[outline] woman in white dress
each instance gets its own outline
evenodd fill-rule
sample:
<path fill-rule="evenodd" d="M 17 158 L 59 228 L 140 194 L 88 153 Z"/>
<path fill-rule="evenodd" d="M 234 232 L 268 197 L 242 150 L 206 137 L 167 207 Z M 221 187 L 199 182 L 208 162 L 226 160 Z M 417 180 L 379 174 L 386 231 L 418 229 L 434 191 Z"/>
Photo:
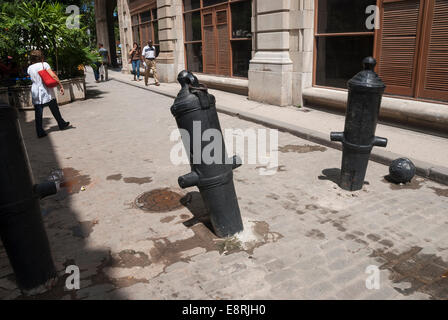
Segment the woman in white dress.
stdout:
<path fill-rule="evenodd" d="M 44 69 L 57 81 L 62 95 L 64 94 L 64 89 L 58 77 L 51 69 L 50 65 L 44 61 L 44 56 L 40 50 L 35 50 L 31 52 L 31 64 L 28 69 L 28 73 L 32 81 L 32 86 L 31 90 L 32 94 L 32 100 L 35 110 L 35 116 L 36 130 L 38 138 L 42 138 L 47 136 L 43 128 L 42 120 L 44 107 L 48 106 L 57 122 L 60 130 L 66 129 L 71 124 L 63 119 L 60 112 L 55 95 L 54 88 L 47 88 L 43 82 L 38 72 Z"/>

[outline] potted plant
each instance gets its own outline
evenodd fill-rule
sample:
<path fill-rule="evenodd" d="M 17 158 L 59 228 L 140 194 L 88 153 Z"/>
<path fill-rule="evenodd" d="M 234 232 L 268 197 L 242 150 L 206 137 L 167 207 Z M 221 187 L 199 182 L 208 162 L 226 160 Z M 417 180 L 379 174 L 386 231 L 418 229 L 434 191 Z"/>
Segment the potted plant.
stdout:
<path fill-rule="evenodd" d="M 42 1 L 17 2 L 3 3 L 1 7 L 2 11 L 0 15 L 0 55 L 11 55 L 21 67 L 21 78 L 25 78 L 28 61 L 28 55 L 31 50 L 39 49 L 43 51 L 47 61 L 58 74 L 66 91 L 64 96 L 57 94 L 58 103 L 62 104 L 81 99 L 85 99 L 86 93 L 84 66 L 89 65 L 95 68 L 95 62 L 99 61 L 100 57 L 88 47 L 88 37 L 85 28 L 68 28 L 66 24 L 67 18 L 64 8 L 61 4 Z M 9 87 L 10 103 L 21 109 L 32 108 L 30 89 L 30 84 L 25 81 L 17 81 L 15 85 Z"/>

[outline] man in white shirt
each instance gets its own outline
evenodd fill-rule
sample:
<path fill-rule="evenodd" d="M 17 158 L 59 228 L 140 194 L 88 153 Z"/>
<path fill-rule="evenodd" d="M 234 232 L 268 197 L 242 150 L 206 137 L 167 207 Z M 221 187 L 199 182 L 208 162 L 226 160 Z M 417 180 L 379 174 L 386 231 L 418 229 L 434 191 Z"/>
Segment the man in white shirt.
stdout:
<path fill-rule="evenodd" d="M 155 81 L 155 85 L 158 86 L 160 85 L 158 78 L 156 67 L 156 49 L 153 45 L 153 44 L 152 40 L 149 40 L 147 45 L 143 49 L 142 54 L 145 60 L 146 65 L 145 76 L 145 85 L 148 86 L 148 80 L 150 72 L 151 71 L 153 72 L 153 76 Z"/>

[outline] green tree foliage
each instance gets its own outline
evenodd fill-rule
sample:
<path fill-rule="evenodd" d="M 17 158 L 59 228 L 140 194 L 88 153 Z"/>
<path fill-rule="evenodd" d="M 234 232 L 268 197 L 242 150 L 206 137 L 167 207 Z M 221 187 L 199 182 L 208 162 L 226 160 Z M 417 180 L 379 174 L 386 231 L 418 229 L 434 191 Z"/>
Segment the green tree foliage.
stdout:
<path fill-rule="evenodd" d="M 24 68 L 28 63 L 28 55 L 31 50 L 39 49 L 43 51 L 47 60 L 59 73 L 62 79 L 82 75 L 83 71 L 80 65 L 92 65 L 99 60 L 99 55 L 89 48 L 89 39 L 86 31 L 87 27 L 82 22 L 82 15 L 80 28 L 68 28 L 66 24 L 68 16 L 65 11 L 66 6 L 58 2 L 36 1 L 9 1 L 1 4 L 0 25 L 0 56 L 11 55 Z"/>

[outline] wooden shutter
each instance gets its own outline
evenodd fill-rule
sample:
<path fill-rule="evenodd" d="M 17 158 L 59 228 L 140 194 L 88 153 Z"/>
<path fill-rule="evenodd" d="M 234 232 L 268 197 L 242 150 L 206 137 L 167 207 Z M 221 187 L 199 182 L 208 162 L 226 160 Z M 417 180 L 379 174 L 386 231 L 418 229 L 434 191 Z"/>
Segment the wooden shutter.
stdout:
<path fill-rule="evenodd" d="M 143 43 L 145 43 L 147 36 L 146 25 L 141 25 L 139 26 L 140 30 L 140 41 L 142 42 L 139 42 L 139 43 L 141 47 Z"/>
<path fill-rule="evenodd" d="M 149 23 L 147 27 L 148 29 L 148 40 L 153 40 L 155 42 L 153 38 L 153 36 L 152 25 L 150 24 Z"/>
<path fill-rule="evenodd" d="M 217 47 L 218 53 L 218 68 L 217 73 L 221 75 L 230 76 L 231 72 L 230 67 L 230 45 L 229 34 L 228 17 L 228 13 L 227 9 L 225 10 L 221 10 L 216 12 L 217 41 L 218 43 Z"/>
<path fill-rule="evenodd" d="M 140 26 L 141 44 L 143 47 L 147 45 L 148 40 L 152 40 L 152 35 L 151 28 L 149 23 L 147 23 Z"/>
<path fill-rule="evenodd" d="M 133 34 L 133 41 L 139 43 L 140 43 L 140 37 L 139 26 L 134 26 L 133 28 L 132 26 Z"/>
<path fill-rule="evenodd" d="M 204 38 L 203 45 L 204 67 L 204 72 L 207 73 L 216 74 L 217 70 L 216 45 L 214 28 L 213 19 L 213 10 L 204 11 L 203 18 L 203 33 L 204 31 L 203 40 Z"/>
<path fill-rule="evenodd" d="M 230 36 L 228 18 L 229 14 L 227 5 L 204 10 L 202 15 L 203 19 L 203 43 L 204 69 L 204 73 L 231 76 L 231 59 Z"/>
<path fill-rule="evenodd" d="M 418 97 L 448 101 L 448 0 L 435 0 L 427 2 L 427 22 L 425 25 L 422 64 L 420 71 L 421 82 L 419 85 Z"/>
<path fill-rule="evenodd" d="M 378 50 L 379 62 L 378 73 L 387 86 L 386 92 L 394 94 L 413 96 L 416 82 L 416 75 L 418 55 L 418 45 L 420 34 L 420 26 L 422 22 L 423 0 L 382 0 L 380 27 L 378 41 Z"/>

